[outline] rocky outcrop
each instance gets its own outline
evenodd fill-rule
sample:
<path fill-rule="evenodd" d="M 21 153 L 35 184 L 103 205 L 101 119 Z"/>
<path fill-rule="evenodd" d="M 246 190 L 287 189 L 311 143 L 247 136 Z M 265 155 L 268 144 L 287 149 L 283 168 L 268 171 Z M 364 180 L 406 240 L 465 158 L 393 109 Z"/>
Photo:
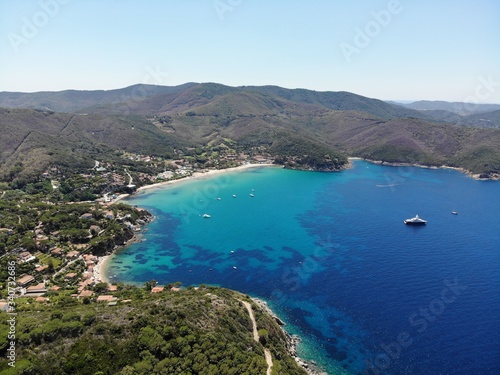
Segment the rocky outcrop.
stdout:
<path fill-rule="evenodd" d="M 270 309 L 266 302 L 257 298 L 252 298 L 253 302 L 263 310 L 263 311 L 274 319 L 284 332 L 286 339 L 286 348 L 289 355 L 294 359 L 296 363 L 300 366 L 306 371 L 308 375 L 329 375 L 324 370 L 317 366 L 316 361 L 308 361 L 301 358 L 297 355 L 297 348 L 301 341 L 301 338 L 297 335 L 291 335 L 283 328 L 286 324 Z"/>

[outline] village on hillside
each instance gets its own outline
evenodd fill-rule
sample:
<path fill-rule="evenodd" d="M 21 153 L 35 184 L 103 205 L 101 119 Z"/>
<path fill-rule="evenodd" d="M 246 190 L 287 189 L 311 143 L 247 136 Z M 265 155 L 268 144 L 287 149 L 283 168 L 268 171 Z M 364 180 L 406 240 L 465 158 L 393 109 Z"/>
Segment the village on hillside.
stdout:
<path fill-rule="evenodd" d="M 147 211 L 116 202 L 141 186 L 188 177 L 195 173 L 238 166 L 247 163 L 269 163 L 273 161 L 270 154 L 257 150 L 251 155 L 240 152 L 223 144 L 214 147 L 195 149 L 189 149 L 185 152 L 178 151 L 178 159 L 165 159 L 161 157 L 124 152 L 121 156 L 122 163 L 96 160 L 92 169 L 78 173 L 69 173 L 54 165 L 43 171 L 38 182 L 29 184 L 24 190 L 6 190 L 0 192 L 0 256 L 1 274 L 6 272 L 8 264 L 15 262 L 15 287 L 6 274 L 0 278 L 0 310 L 8 309 L 8 298 L 19 298 L 40 303 L 50 302 L 51 297 L 62 293 L 85 303 L 92 301 L 114 304 L 117 300 L 113 295 L 119 286 L 108 283 L 101 273 L 101 266 L 107 256 L 131 241 L 137 240 L 152 217 Z M 164 287 L 151 285 L 151 293 L 162 292 Z"/>

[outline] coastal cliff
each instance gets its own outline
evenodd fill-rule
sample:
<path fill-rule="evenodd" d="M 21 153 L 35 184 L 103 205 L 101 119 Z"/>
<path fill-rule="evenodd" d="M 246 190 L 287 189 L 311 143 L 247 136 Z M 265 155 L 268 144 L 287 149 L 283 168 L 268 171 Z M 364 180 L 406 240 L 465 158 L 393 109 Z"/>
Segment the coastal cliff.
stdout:
<path fill-rule="evenodd" d="M 327 375 L 327 373 L 319 367 L 316 362 L 312 360 L 308 361 L 303 359 L 298 356 L 297 352 L 297 348 L 301 341 L 300 337 L 297 335 L 292 335 L 287 332 L 285 328 L 285 322 L 273 311 L 271 309 L 266 302 L 258 298 L 252 298 L 253 301 L 264 314 L 272 318 L 275 322 L 280 328 L 285 337 L 286 343 L 286 348 L 287 352 L 296 362 L 296 363 L 306 371 L 308 375 Z"/>

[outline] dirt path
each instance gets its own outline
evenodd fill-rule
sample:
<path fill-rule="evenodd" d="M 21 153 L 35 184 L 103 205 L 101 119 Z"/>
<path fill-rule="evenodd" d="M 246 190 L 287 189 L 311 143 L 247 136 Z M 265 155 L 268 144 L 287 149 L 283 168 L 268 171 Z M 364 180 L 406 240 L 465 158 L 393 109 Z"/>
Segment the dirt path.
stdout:
<path fill-rule="evenodd" d="M 265 356 L 268 367 L 267 370 L 266 375 L 271 375 L 272 368 L 273 364 L 272 357 L 270 352 L 269 349 L 264 349 Z"/>
<path fill-rule="evenodd" d="M 259 343 L 259 338 L 260 338 L 258 333 L 256 321 L 254 316 L 252 307 L 251 307 L 250 303 L 249 303 L 245 301 L 241 301 L 247 310 L 251 319 L 253 327 L 253 336 L 255 341 Z M 271 370 L 273 365 L 272 356 L 269 350 L 269 349 L 264 348 L 264 352 L 266 361 L 268 366 L 267 370 L 266 375 L 271 375 Z"/>

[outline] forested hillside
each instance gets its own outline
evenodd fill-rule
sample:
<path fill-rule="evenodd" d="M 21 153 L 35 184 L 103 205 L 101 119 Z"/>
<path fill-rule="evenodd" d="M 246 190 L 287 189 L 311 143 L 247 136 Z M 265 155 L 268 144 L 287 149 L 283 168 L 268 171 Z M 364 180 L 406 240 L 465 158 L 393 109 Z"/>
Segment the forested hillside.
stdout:
<path fill-rule="evenodd" d="M 276 161 L 290 168 L 325 170 L 339 170 L 346 165 L 347 155 L 388 162 L 460 167 L 474 174 L 492 178 L 500 174 L 500 130 L 495 128 L 499 111 L 464 116 L 443 109 L 451 106 L 435 105 L 432 110 L 417 110 L 345 92 L 318 92 L 302 89 L 291 90 L 273 86 L 231 87 L 213 83 L 197 84 L 191 83 L 173 87 L 149 86 L 141 85 L 119 90 L 103 91 L 20 94 L 0 93 L 0 105 L 40 107 L 77 111 L 73 113 L 60 113 L 50 110 L 0 109 L 0 119 L 2 152 L 0 159 L 4 181 L 17 177 L 16 171 L 22 169 L 24 175 L 34 176 L 49 165 L 87 169 L 98 159 L 120 165 L 117 156 L 124 152 L 156 156 L 172 160 L 193 154 L 193 168 L 214 167 L 227 164 L 228 158 L 242 162 L 248 160 L 238 155 L 258 156 L 261 160 Z M 230 146 L 234 155 L 224 159 L 210 158 L 218 153 L 212 149 Z M 50 99 L 51 106 L 41 104 Z M 192 150 L 204 148 L 207 153 Z"/>
<path fill-rule="evenodd" d="M 69 296 L 68 292 L 52 292 L 48 293 L 49 303 L 35 302 L 31 299 L 17 299 L 16 349 L 17 355 L 15 368 L 10 368 L 6 357 L 8 329 L 7 314 L 0 311 L 0 372 L 5 375 L 24 374 L 78 375 L 115 374 L 129 375 L 178 374 L 235 375 L 265 375 L 267 367 L 263 349 L 268 349 L 273 357 L 272 375 L 305 375 L 305 371 L 297 365 L 288 352 L 290 341 L 271 316 L 265 313 L 246 296 L 229 290 L 202 286 L 198 289 L 173 291 L 166 287 L 164 292 L 152 294 L 149 289 L 120 285 L 112 295 L 119 302 L 114 307 L 102 302 L 96 302 L 95 297 L 85 298 L 82 302 Z M 248 301 L 252 306 L 261 340 L 257 343 L 252 337 L 252 323 L 248 313 L 241 301 Z M 94 288 L 103 288 L 100 283 Z"/>

